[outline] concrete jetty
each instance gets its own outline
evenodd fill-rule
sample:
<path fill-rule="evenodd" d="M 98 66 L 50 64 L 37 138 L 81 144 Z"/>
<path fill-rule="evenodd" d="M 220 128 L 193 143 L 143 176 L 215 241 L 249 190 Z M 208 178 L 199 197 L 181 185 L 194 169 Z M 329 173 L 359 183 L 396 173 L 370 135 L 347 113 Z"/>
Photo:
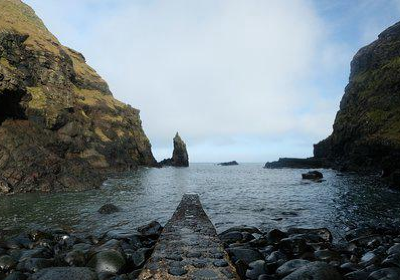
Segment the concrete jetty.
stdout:
<path fill-rule="evenodd" d="M 142 280 L 153 279 L 162 279 L 164 280 L 173 279 L 214 280 L 235 279 L 240 279 L 222 246 L 214 226 L 203 209 L 198 194 L 185 194 L 172 217 L 166 225 L 158 241 L 151 257 L 146 264 L 138 279 Z"/>

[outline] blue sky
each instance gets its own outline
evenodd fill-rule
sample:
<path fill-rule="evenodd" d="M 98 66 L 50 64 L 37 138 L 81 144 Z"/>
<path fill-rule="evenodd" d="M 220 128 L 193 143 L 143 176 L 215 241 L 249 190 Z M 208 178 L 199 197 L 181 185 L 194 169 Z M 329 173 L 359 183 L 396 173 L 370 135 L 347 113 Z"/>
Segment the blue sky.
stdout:
<path fill-rule="evenodd" d="M 359 48 L 373 41 L 381 31 L 400 20 L 400 0 L 351 1 L 303 0 L 270 1 L 264 0 L 171 0 L 167 1 L 155 0 L 26 0 L 63 44 L 82 52 L 91 66 L 108 82 L 115 97 L 140 109 L 144 128 L 152 143 L 155 156 L 159 161 L 172 153 L 172 138 L 178 130 L 187 143 L 191 161 L 198 162 L 236 160 L 244 162 L 264 162 L 285 156 L 302 157 L 312 156 L 312 145 L 329 135 L 349 75 L 350 61 Z"/>

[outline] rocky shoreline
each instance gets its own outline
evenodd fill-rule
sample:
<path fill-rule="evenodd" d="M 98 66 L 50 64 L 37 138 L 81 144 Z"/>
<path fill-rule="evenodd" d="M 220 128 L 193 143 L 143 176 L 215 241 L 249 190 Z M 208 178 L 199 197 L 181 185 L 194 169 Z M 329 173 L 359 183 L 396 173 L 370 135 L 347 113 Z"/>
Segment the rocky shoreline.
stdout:
<path fill-rule="evenodd" d="M 303 279 L 324 280 L 357 280 L 400 279 L 400 229 L 383 227 L 365 227 L 348 230 L 344 240 L 333 243 L 333 238 L 328 229 L 290 229 L 286 231 L 275 229 L 264 231 L 254 227 L 241 226 L 228 229 L 218 235 L 242 279 L 275 280 L 299 280 Z M 137 279 L 145 263 L 149 259 L 163 227 L 156 221 L 138 228 L 136 232 L 112 230 L 99 236 L 74 234 L 63 230 L 31 230 L 0 242 L 0 279 L 13 280 L 33 279 L 37 280 L 56 279 L 86 279 L 90 280 L 101 279 L 125 280 Z"/>

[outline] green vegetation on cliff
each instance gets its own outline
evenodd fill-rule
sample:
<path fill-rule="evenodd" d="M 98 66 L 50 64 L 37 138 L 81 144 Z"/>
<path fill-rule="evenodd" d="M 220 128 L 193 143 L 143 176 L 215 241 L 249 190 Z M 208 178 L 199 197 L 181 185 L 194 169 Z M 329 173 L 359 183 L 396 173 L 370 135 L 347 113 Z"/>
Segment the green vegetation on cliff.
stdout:
<path fill-rule="evenodd" d="M 142 165 L 151 166 L 157 164 L 151 152 L 151 145 L 142 128 L 138 110 L 115 99 L 112 95 L 106 82 L 86 63 L 83 55 L 69 48 L 62 46 L 49 31 L 31 8 L 19 0 L 0 0 L 0 143 L 0 180 L 9 185 L 9 189 L 14 192 L 78 190 L 96 187 L 101 183 L 103 177 L 100 173 L 131 168 Z"/>
<path fill-rule="evenodd" d="M 394 160 L 400 152 L 400 30 L 400 23 L 397 23 L 380 34 L 378 39 L 369 45 L 359 50 L 352 61 L 350 78 L 340 105 L 340 109 L 336 118 L 332 135 L 325 140 L 315 145 L 314 153 L 316 157 L 323 157 L 352 169 L 378 169 L 385 168 L 389 165 L 394 165 Z M 394 166 L 390 168 L 399 168 Z"/>

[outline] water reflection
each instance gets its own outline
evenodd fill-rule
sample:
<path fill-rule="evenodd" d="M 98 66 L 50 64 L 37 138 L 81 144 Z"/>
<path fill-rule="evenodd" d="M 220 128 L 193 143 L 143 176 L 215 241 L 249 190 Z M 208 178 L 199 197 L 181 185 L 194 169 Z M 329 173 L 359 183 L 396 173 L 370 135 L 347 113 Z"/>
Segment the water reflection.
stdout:
<path fill-rule="evenodd" d="M 234 225 L 248 224 L 264 228 L 286 228 L 294 226 L 311 227 L 329 227 L 338 238 L 346 227 L 361 223 L 398 222 L 400 215 L 400 193 L 390 190 L 374 177 L 362 177 L 355 175 L 337 176 L 336 171 L 324 170 L 325 181 L 319 183 L 302 181 L 300 174 L 306 170 L 264 170 L 261 164 L 246 164 L 228 167 L 222 167 L 211 164 L 194 164 L 189 168 L 174 168 L 152 169 L 144 168 L 137 172 L 124 174 L 118 178 L 109 179 L 101 189 L 80 193 L 48 194 L 27 194 L 8 197 L 0 197 L 0 224 L 2 228 L 15 230 L 34 227 L 47 227 L 72 229 L 81 232 L 102 232 L 111 228 L 132 229 L 153 219 L 164 223 L 169 219 L 184 193 L 191 192 L 199 193 L 205 209 L 218 229 L 222 230 Z M 105 203 L 113 203 L 121 208 L 121 212 L 106 216 L 99 215 L 96 210 Z"/>

